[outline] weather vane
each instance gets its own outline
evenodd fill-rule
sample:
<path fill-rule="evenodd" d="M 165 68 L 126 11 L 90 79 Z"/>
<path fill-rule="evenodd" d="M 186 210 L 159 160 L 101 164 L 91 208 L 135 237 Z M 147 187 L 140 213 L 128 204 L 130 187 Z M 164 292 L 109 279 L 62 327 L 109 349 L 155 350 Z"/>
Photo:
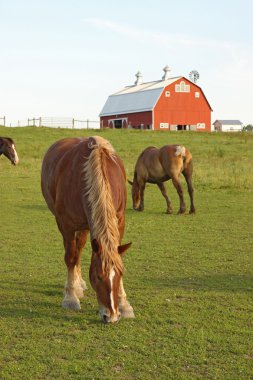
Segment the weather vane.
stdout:
<path fill-rule="evenodd" d="M 198 71 L 194 70 L 193 70 L 189 73 L 189 77 L 192 82 L 196 83 L 200 76 L 199 75 Z"/>

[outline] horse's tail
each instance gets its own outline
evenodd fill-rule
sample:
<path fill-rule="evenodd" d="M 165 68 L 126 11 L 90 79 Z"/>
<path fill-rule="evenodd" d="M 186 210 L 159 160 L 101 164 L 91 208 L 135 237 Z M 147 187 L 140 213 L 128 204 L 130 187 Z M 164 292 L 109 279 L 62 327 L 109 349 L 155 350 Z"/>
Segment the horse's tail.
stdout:
<path fill-rule="evenodd" d="M 183 156 L 184 168 L 184 170 L 188 170 L 192 175 L 193 169 L 192 156 L 191 152 L 187 149 L 185 147 L 185 156 Z"/>
<path fill-rule="evenodd" d="M 182 156 L 183 160 L 186 156 L 186 148 L 184 146 L 178 145 L 176 147 L 175 155 L 178 156 Z"/>

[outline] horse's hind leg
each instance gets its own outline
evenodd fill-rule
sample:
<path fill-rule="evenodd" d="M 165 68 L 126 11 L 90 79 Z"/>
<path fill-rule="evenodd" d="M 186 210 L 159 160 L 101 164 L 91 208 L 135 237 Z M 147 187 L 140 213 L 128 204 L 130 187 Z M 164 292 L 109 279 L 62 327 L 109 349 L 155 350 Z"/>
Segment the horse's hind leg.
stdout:
<path fill-rule="evenodd" d="M 189 172 L 185 170 L 184 172 L 183 170 L 183 174 L 185 178 L 187 184 L 189 196 L 190 198 L 190 208 L 189 213 L 195 213 L 195 209 L 193 196 L 194 190 L 192 184 L 192 177 L 191 173 L 187 173 Z"/>
<path fill-rule="evenodd" d="M 88 230 L 84 230 L 86 231 L 80 231 L 76 232 L 75 237 L 76 235 L 76 247 L 77 263 L 75 269 L 76 273 L 75 280 L 75 291 L 78 298 L 82 298 L 83 296 L 83 291 L 87 289 L 87 288 L 86 284 L 82 277 L 81 266 L 81 261 L 82 251 L 86 243 L 88 234 Z"/>
<path fill-rule="evenodd" d="M 123 286 L 123 282 L 122 277 L 120 281 L 119 292 L 119 310 L 121 313 L 122 317 L 127 318 L 135 318 L 135 317 L 132 306 L 130 304 L 127 300 L 125 291 Z"/>
<path fill-rule="evenodd" d="M 183 190 L 178 178 L 174 177 L 172 177 L 172 180 L 173 184 L 177 191 L 180 201 L 180 207 L 178 213 L 178 214 L 182 214 L 184 213 L 186 209 L 184 200 L 183 195 Z"/>
<path fill-rule="evenodd" d="M 172 212 L 173 212 L 171 203 L 167 195 L 166 189 L 163 183 L 161 182 L 162 183 L 157 183 L 157 185 L 159 188 L 162 194 L 166 201 L 167 206 L 167 210 L 166 213 L 168 214 L 172 214 Z"/>
<path fill-rule="evenodd" d="M 143 211 L 144 209 L 144 196 L 145 186 L 145 182 L 139 185 L 140 187 L 140 203 L 138 209 L 137 207 L 137 211 Z"/>

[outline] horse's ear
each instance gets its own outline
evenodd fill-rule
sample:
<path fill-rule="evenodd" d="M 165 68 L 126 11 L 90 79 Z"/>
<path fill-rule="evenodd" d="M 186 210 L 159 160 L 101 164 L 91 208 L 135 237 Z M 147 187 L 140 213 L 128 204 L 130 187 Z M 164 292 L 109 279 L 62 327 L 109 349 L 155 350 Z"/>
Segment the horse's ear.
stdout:
<path fill-rule="evenodd" d="M 129 180 L 127 180 L 130 185 L 132 186 L 133 184 L 133 182 Z"/>
<path fill-rule="evenodd" d="M 132 244 L 132 242 L 122 245 L 121 244 L 118 248 L 118 253 L 123 257 L 125 253 L 130 247 Z"/>
<path fill-rule="evenodd" d="M 92 249 L 93 252 L 99 254 L 100 252 L 100 246 L 97 240 L 95 239 L 93 239 L 91 243 Z"/>

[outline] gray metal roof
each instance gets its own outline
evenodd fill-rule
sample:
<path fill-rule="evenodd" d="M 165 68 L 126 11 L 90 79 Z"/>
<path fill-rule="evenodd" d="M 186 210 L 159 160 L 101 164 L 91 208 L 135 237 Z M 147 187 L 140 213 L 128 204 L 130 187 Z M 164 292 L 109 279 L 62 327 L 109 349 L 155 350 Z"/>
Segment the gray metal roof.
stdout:
<path fill-rule="evenodd" d="M 181 77 L 177 77 L 175 78 L 171 78 L 167 80 L 156 81 L 154 82 L 143 83 L 139 85 L 125 87 L 125 88 L 108 97 L 108 98 L 99 116 L 105 116 L 130 113 L 152 111 L 161 94 L 164 88 Z"/>
<path fill-rule="evenodd" d="M 214 123 L 218 122 L 223 125 L 242 125 L 243 123 L 241 121 L 237 120 L 217 120 L 212 124 L 216 124 Z"/>
<path fill-rule="evenodd" d="M 163 90 L 163 88 L 153 90 L 133 93 L 128 94 L 116 95 L 109 96 L 99 116 L 105 116 L 117 114 L 140 112 L 148 111 L 152 110 L 156 103 L 160 95 Z"/>

